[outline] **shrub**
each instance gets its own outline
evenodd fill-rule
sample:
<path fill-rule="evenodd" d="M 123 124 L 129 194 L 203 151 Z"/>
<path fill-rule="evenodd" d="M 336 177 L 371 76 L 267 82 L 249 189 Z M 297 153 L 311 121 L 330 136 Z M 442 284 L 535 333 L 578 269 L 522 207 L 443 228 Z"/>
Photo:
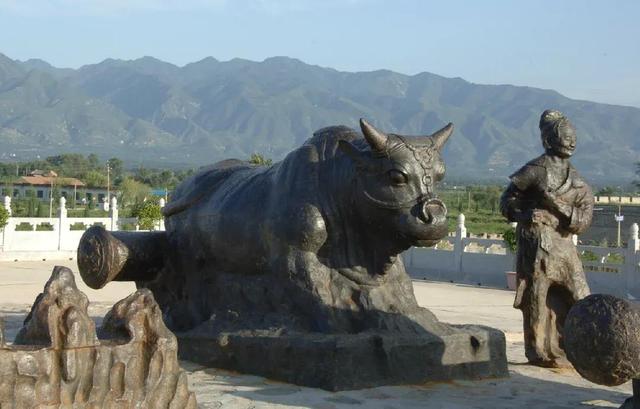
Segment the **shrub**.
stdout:
<path fill-rule="evenodd" d="M 9 212 L 3 207 L 5 206 L 0 205 L 0 229 L 4 228 L 8 223 L 9 216 Z"/>
<path fill-rule="evenodd" d="M 86 225 L 82 222 L 76 222 L 70 225 L 70 229 L 71 231 L 75 231 L 86 230 Z"/>
<path fill-rule="evenodd" d="M 580 257 L 583 262 L 595 262 L 599 260 L 599 258 L 596 254 L 591 251 L 587 250 L 582 253 Z"/>
<path fill-rule="evenodd" d="M 151 230 L 155 229 L 156 225 L 162 218 L 161 208 L 158 204 L 151 201 L 145 201 L 135 206 L 132 212 L 134 216 L 138 218 L 139 227 L 143 230 Z"/>
<path fill-rule="evenodd" d="M 512 253 L 516 253 L 517 249 L 517 240 L 516 229 L 510 226 L 503 232 L 503 239 L 507 247 Z"/>
<path fill-rule="evenodd" d="M 36 231 L 53 231 L 54 229 L 53 225 L 50 223 L 47 222 L 43 223 L 36 225 Z"/>
<path fill-rule="evenodd" d="M 20 224 L 16 225 L 15 230 L 16 231 L 33 231 L 33 225 L 27 222 L 21 222 Z"/>
<path fill-rule="evenodd" d="M 273 163 L 272 159 L 266 158 L 261 154 L 257 153 L 254 153 L 249 160 L 249 163 L 261 166 L 269 166 Z"/>

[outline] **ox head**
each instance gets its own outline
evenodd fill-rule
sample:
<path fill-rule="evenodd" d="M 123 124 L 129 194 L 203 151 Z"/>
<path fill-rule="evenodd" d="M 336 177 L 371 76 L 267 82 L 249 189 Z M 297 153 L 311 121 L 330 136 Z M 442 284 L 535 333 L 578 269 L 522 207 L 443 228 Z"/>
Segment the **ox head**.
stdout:
<path fill-rule="evenodd" d="M 432 135 L 418 136 L 406 136 L 382 133 L 361 118 L 360 123 L 362 132 L 370 150 L 361 150 L 347 141 L 340 141 L 340 149 L 348 155 L 355 164 L 357 171 L 357 187 L 354 193 L 358 213 L 366 224 L 375 229 L 402 248 L 407 248 L 413 245 L 422 246 L 433 246 L 447 234 L 446 208 L 443 202 L 436 198 L 435 184 L 444 177 L 445 167 L 440 154 L 441 149 L 453 131 L 453 125 L 449 124 Z"/>

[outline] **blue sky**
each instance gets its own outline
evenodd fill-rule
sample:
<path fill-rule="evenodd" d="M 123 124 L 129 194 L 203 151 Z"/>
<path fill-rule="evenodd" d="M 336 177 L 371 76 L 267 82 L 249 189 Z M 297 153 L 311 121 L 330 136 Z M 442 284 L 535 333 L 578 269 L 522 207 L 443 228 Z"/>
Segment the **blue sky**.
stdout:
<path fill-rule="evenodd" d="M 460 77 L 476 83 L 525 85 L 558 90 L 569 97 L 616 104 L 640 106 L 640 0 L 595 1 L 591 0 L 537 1 L 478 0 L 456 1 L 400 0 L 59 0 L 0 0 L 0 51 L 14 59 L 42 58 L 57 66 L 77 67 L 110 58 L 132 59 L 149 55 L 180 65 L 211 56 L 223 61 L 237 57 L 260 61 L 271 56 L 287 55 L 314 64 L 350 71 L 388 69 L 408 74 L 427 71 L 449 77 Z"/>

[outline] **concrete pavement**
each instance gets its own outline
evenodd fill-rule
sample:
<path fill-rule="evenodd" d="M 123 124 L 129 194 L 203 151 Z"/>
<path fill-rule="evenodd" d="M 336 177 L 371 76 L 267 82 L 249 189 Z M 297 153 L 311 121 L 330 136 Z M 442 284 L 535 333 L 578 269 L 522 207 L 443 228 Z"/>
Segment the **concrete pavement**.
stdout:
<path fill-rule="evenodd" d="M 502 330 L 506 333 L 510 378 L 469 382 L 461 381 L 410 386 L 385 387 L 334 393 L 271 381 L 261 377 L 237 374 L 199 366 L 188 362 L 182 362 L 183 367 L 189 372 L 191 387 L 196 393 L 201 408 L 255 409 L 260 408 L 315 408 L 319 409 L 352 408 L 394 409 L 407 408 L 575 408 L 604 407 L 617 408 L 631 393 L 631 384 L 611 388 L 595 385 L 581 378 L 572 370 L 553 370 L 527 366 L 523 349 L 520 311 L 512 309 L 513 291 L 445 283 L 415 282 L 414 287 L 419 303 L 430 309 L 443 321 L 456 324 L 471 323 L 492 326 Z M 0 262 L 0 316 L 4 316 L 7 324 L 6 336 L 10 341 L 14 337 L 36 296 L 42 289 L 54 265 L 65 265 L 77 271 L 75 260 L 54 262 Z M 135 291 L 133 283 L 111 283 L 98 292 L 87 288 L 78 275 L 76 280 L 79 288 L 86 293 L 91 302 L 90 313 L 98 321 L 115 302 Z"/>

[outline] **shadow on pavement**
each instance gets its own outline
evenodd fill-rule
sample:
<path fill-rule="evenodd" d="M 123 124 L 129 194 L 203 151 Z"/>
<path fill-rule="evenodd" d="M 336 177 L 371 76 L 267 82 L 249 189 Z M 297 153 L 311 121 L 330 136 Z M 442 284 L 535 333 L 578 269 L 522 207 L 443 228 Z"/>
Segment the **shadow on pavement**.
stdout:
<path fill-rule="evenodd" d="M 433 408 L 455 409 L 459 408 L 506 409 L 516 408 L 541 409 L 598 408 L 603 407 L 618 408 L 631 394 L 595 385 L 591 388 L 588 383 L 575 375 L 569 376 L 558 375 L 541 368 L 531 368 L 536 376 L 528 376 L 512 370 L 509 378 L 478 381 L 460 381 L 412 386 L 392 386 L 332 393 L 322 390 L 275 382 L 256 376 L 246 376 L 213 369 L 198 369 L 193 366 L 191 378 L 192 386 L 202 407 L 244 407 L 269 408 L 276 406 L 319 409 L 348 408 L 360 407 L 370 409 Z M 546 376 L 560 378 L 553 381 L 538 378 Z M 565 383 L 569 381 L 586 385 L 578 386 Z"/>

